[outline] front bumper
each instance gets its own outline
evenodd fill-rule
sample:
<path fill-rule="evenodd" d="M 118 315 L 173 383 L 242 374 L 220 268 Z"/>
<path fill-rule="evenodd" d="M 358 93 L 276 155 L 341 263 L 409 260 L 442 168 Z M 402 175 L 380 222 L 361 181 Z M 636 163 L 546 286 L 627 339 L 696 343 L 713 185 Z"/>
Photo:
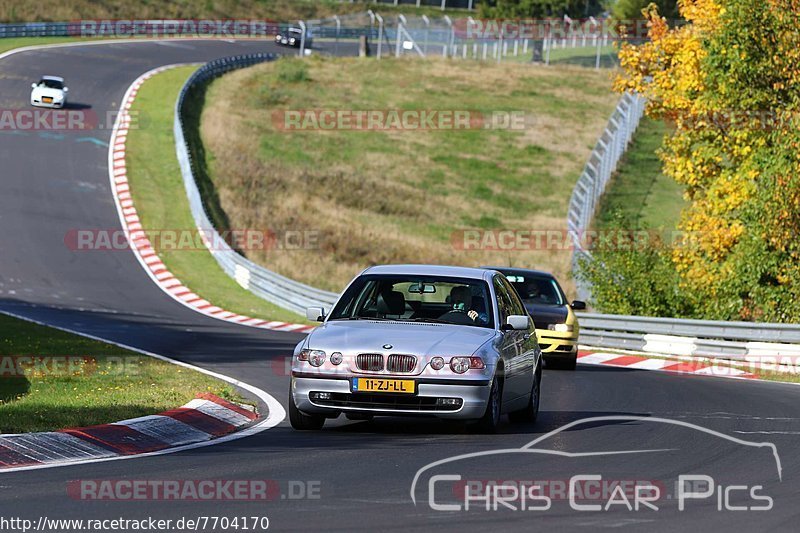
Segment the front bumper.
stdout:
<path fill-rule="evenodd" d="M 573 358 L 577 356 L 578 336 L 577 332 L 557 332 L 549 330 L 541 330 L 537 329 L 536 332 L 541 350 L 543 354 L 546 358 Z"/>
<path fill-rule="evenodd" d="M 396 416 L 433 416 L 438 418 L 467 420 L 480 418 L 484 414 L 490 393 L 491 383 L 483 380 L 470 382 L 472 384 L 460 384 L 455 380 L 437 383 L 432 380 L 417 380 L 417 394 L 352 393 L 350 379 L 340 378 L 335 379 L 300 377 L 294 376 L 292 380 L 291 391 L 295 404 L 299 410 L 308 414 L 316 414 L 335 416 L 343 412 Z M 441 398 L 461 400 L 458 405 L 438 405 L 437 400 Z M 321 399 L 315 393 L 328 393 L 329 399 Z"/>
<path fill-rule="evenodd" d="M 276 38 L 275 41 L 276 44 L 282 46 L 298 48 L 301 46 L 301 41 L 296 39 L 293 41 L 288 40 L 290 39 Z M 308 44 L 305 46 L 308 48 Z"/>
<path fill-rule="evenodd" d="M 39 100 L 35 100 L 31 99 L 31 105 L 35 107 L 49 108 L 56 109 L 62 109 L 66 101 L 64 100 L 61 101 L 45 102 Z"/>

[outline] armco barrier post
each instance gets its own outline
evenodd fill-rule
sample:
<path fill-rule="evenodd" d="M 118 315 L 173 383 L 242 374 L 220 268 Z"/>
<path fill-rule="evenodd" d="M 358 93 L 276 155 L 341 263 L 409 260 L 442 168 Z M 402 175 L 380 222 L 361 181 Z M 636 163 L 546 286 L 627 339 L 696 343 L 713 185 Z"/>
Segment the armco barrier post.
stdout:
<path fill-rule="evenodd" d="M 384 28 L 384 21 L 383 17 L 379 14 L 375 12 L 375 16 L 379 23 L 378 41 L 377 52 L 377 59 L 381 59 L 382 46 L 383 42 Z"/>
<path fill-rule="evenodd" d="M 302 33 L 301 36 L 301 42 L 299 52 L 301 58 L 305 56 L 305 47 L 307 27 L 304 21 L 300 20 L 298 22 Z"/>

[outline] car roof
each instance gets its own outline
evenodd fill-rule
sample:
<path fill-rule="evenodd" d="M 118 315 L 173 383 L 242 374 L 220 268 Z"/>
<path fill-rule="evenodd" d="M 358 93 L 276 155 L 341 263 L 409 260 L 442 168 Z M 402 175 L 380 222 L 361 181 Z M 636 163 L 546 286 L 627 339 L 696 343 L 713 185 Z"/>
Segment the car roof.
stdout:
<path fill-rule="evenodd" d="M 64 78 L 55 76 L 42 76 L 41 79 L 46 80 L 48 80 L 60 82 L 64 82 Z"/>
<path fill-rule="evenodd" d="M 527 275 L 539 277 L 555 279 L 555 276 L 551 273 L 544 271 L 537 270 L 533 269 L 529 269 L 512 267 L 504 267 L 486 266 L 482 268 L 498 271 L 505 274 L 505 273 Z"/>
<path fill-rule="evenodd" d="M 439 265 L 401 264 L 397 265 L 379 265 L 370 267 L 364 270 L 361 274 L 377 274 L 390 275 L 395 274 L 400 275 L 439 276 L 482 280 L 490 278 L 491 273 L 488 269 L 479 268 Z"/>

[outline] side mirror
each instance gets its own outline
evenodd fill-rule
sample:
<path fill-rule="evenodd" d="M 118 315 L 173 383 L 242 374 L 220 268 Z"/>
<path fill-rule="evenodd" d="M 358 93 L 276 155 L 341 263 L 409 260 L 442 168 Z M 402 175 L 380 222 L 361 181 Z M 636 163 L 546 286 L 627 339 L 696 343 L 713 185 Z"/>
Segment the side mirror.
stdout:
<path fill-rule="evenodd" d="M 63 90 L 64 93 L 69 92 L 69 88 L 68 87 L 64 87 Z"/>
<path fill-rule="evenodd" d="M 31 86 L 32 88 L 36 88 L 37 87 L 37 83 L 32 83 Z"/>
<path fill-rule="evenodd" d="M 587 306 L 585 302 L 583 301 L 575 300 L 569 305 L 575 310 L 585 310 Z"/>
<path fill-rule="evenodd" d="M 507 317 L 505 327 L 502 329 L 507 330 L 527 330 L 530 324 L 529 317 L 525 315 L 511 315 Z"/>
<path fill-rule="evenodd" d="M 320 322 L 324 321 L 325 315 L 325 309 L 320 307 L 310 307 L 306 309 L 306 316 L 307 320 Z"/>

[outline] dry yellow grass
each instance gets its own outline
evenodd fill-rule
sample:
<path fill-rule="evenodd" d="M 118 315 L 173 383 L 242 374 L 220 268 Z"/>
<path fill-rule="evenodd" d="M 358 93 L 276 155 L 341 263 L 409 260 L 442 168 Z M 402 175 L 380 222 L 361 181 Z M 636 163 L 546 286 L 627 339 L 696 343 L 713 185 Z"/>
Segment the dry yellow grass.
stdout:
<path fill-rule="evenodd" d="M 373 6 L 363 2 L 350 3 L 333 0 L 155 0 L 133 2 L 121 0 L 66 0 L 58 2 L 33 2 L 26 0 L 4 0 L 0 9 L 0 22 L 57 21 L 67 21 L 83 19 L 236 19 L 244 20 L 265 19 L 288 21 L 304 18 L 320 18 L 365 11 Z M 434 8 L 416 9 L 412 6 L 401 6 L 381 5 L 380 12 L 438 13 Z"/>
<path fill-rule="evenodd" d="M 289 59 L 236 72 L 214 82 L 207 92 L 200 133 L 207 152 L 207 169 L 230 227 L 308 230 L 320 232 L 319 249 L 306 250 L 245 251 L 250 258 L 283 274 L 320 287 L 339 291 L 359 270 L 372 264 L 409 262 L 469 265 L 491 264 L 541 268 L 555 272 L 570 292 L 573 286 L 569 273 L 570 250 L 562 249 L 495 251 L 464 251 L 453 245 L 453 236 L 466 229 L 563 230 L 570 192 L 617 99 L 610 91 L 610 74 L 574 67 L 539 68 L 517 64 L 482 64 L 446 61 L 329 59 L 315 58 L 304 67 Z M 529 117 L 525 130 L 279 132 L 272 125 L 272 112 L 277 109 L 452 109 L 524 111 Z M 285 75 L 302 71 L 297 82 Z"/>

